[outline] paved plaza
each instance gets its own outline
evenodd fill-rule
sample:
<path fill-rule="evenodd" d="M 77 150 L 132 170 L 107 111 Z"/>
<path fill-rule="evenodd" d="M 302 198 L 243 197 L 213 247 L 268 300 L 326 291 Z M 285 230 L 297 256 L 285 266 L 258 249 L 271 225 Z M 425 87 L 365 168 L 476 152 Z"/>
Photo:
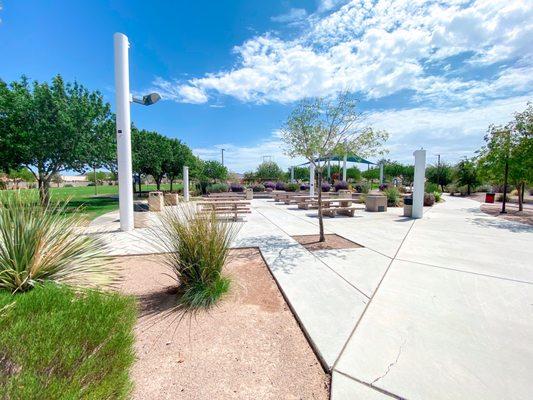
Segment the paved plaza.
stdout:
<path fill-rule="evenodd" d="M 425 210 L 424 218 L 415 221 L 401 216 L 402 209 L 390 209 L 385 213 L 368 213 L 359 209 L 354 218 L 340 217 L 325 220 L 326 233 L 335 233 L 364 247 L 358 248 L 309 252 L 290 236 L 319 233 L 316 211 L 300 210 L 293 206 L 279 205 L 270 200 L 252 200 L 252 214 L 245 217 L 234 247 L 258 247 L 322 363 L 332 374 L 332 399 L 506 399 L 530 399 L 533 389 L 533 227 L 492 217 L 480 211 L 478 201 L 446 196 L 445 201 Z M 95 219 L 88 231 L 105 239 L 109 245 L 111 254 L 141 254 L 159 251 L 151 241 L 151 230 L 146 228 L 127 233 L 118 231 L 117 212 Z"/>

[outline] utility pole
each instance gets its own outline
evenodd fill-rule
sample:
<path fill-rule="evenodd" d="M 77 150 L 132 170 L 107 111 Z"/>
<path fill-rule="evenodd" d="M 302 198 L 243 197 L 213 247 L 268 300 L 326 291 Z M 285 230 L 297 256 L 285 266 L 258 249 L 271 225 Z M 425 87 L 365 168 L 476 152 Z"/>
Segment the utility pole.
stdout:
<path fill-rule="evenodd" d="M 222 148 L 221 151 L 221 158 L 222 166 L 224 166 L 224 153 L 225 149 Z"/>

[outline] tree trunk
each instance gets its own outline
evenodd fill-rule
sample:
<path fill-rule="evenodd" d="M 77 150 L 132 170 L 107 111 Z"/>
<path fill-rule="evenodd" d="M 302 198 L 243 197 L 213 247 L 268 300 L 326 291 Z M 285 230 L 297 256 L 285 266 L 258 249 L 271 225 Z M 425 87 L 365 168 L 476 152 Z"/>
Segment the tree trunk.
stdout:
<path fill-rule="evenodd" d="M 48 206 L 50 202 L 50 195 L 49 191 L 50 187 L 50 178 L 46 178 L 41 176 L 38 180 L 39 193 L 41 205 L 44 207 Z"/>
<path fill-rule="evenodd" d="M 522 205 L 524 202 L 525 193 L 526 187 L 526 183 L 524 182 L 522 182 L 522 186 L 521 195 Z"/>
<path fill-rule="evenodd" d="M 160 189 L 162 178 L 157 178 L 155 179 L 156 183 L 156 187 L 157 191 L 160 191 Z"/>
<path fill-rule="evenodd" d="M 140 174 L 139 177 L 139 184 L 138 182 L 139 190 L 139 197 L 143 196 L 142 195 L 142 180 Z"/>
<path fill-rule="evenodd" d="M 501 213 L 504 214 L 506 213 L 507 190 L 508 180 L 508 163 L 507 158 L 505 163 L 504 180 L 504 186 L 503 199 Z"/>
<path fill-rule="evenodd" d="M 173 186 L 173 179 L 170 179 L 170 191 L 172 194 Z"/>
<path fill-rule="evenodd" d="M 518 211 L 523 211 L 523 198 L 522 194 L 523 188 L 522 184 L 518 184 L 517 186 L 518 196 Z"/>
<path fill-rule="evenodd" d="M 318 175 L 318 206 L 319 228 L 319 242 L 325 242 L 324 228 L 323 224 L 322 205 L 321 201 L 322 199 L 322 173 L 320 169 L 319 168 Z"/>

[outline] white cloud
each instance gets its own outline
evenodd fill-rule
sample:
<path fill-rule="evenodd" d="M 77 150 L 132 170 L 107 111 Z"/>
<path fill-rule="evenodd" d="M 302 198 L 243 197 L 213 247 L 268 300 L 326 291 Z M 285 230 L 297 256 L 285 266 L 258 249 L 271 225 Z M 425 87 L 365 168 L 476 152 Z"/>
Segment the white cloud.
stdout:
<path fill-rule="evenodd" d="M 533 75 L 533 50 L 529 40 L 533 35 L 533 2 L 526 0 L 433 1 L 393 0 L 353 0 L 339 8 L 343 1 L 323 0 L 319 5 L 319 11 L 337 9 L 325 16 L 318 12 L 307 17 L 310 27 L 294 40 L 284 40 L 270 33 L 255 37 L 234 48 L 238 61 L 233 69 L 211 73 L 183 82 L 157 80 L 154 84 L 175 101 L 204 103 L 213 95 L 231 96 L 241 101 L 259 103 L 272 102 L 289 103 L 307 96 L 326 95 L 347 89 L 358 93 L 365 98 L 379 98 L 393 94 L 403 89 L 413 89 L 419 101 L 467 101 L 473 104 L 486 94 L 495 97 L 514 95 L 532 89 L 524 84 L 523 76 Z M 470 79 L 447 78 L 448 74 L 428 73 L 427 62 L 438 62 L 470 51 L 468 61 L 470 69 L 506 61 L 510 64 L 498 73 L 499 86 L 480 78 Z M 274 17 L 289 22 L 293 18 L 302 17 L 305 10 L 292 9 L 287 15 Z M 446 67 L 447 72 L 453 72 L 452 66 Z M 483 89 L 489 85 L 489 92 Z M 443 96 L 437 95 L 443 89 Z"/>
<path fill-rule="evenodd" d="M 308 14 L 306 10 L 301 8 L 291 8 L 287 13 L 272 17 L 271 18 L 272 21 L 282 23 L 287 23 L 292 24 L 297 23 L 301 21 L 306 18 Z"/>
<path fill-rule="evenodd" d="M 434 163 L 437 154 L 441 154 L 443 161 L 454 162 L 465 156 L 471 157 L 483 142 L 483 136 L 490 123 L 503 124 L 511 120 L 515 112 L 523 110 L 529 99 L 526 95 L 507 99 L 500 99 L 468 108 L 456 108 L 442 109 L 426 107 L 411 108 L 402 110 L 388 110 L 365 113 L 365 124 L 388 131 L 391 135 L 386 147 L 391 151 L 386 157 L 408 163 L 413 161 L 413 151 L 422 147 L 428 150 L 428 163 Z M 241 172 L 255 169 L 264 156 L 269 156 L 284 169 L 305 162 L 301 159 L 292 159 L 282 154 L 283 145 L 277 132 L 273 132 L 268 138 L 253 145 L 239 146 L 233 143 L 218 144 L 210 148 L 198 148 L 193 150 L 200 158 L 220 160 L 220 148 L 226 149 L 224 156 L 226 164 L 230 170 Z M 372 162 L 377 158 L 370 158 Z"/>

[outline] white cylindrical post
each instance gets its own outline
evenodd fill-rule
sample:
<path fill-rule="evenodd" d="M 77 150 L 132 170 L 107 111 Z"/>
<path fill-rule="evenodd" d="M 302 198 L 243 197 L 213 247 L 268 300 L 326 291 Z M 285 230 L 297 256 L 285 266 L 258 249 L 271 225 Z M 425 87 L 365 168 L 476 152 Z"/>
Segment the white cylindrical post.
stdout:
<path fill-rule="evenodd" d="M 412 217 L 415 218 L 422 218 L 423 214 L 424 193 L 425 189 L 425 178 L 426 156 L 426 151 L 422 149 L 420 150 L 416 150 L 413 154 L 415 158 L 415 164 L 413 188 L 413 194 Z"/>
<path fill-rule="evenodd" d="M 314 196 L 315 190 L 315 166 L 312 164 L 311 163 L 309 168 L 310 172 L 310 176 L 309 189 L 309 194 L 310 196 Z"/>
<path fill-rule="evenodd" d="M 188 202 L 189 200 L 189 170 L 188 166 L 184 166 L 183 169 L 183 193 L 184 201 Z"/>
<path fill-rule="evenodd" d="M 342 180 L 345 181 L 347 180 L 347 154 L 345 154 L 343 160 L 343 171 Z"/>
<path fill-rule="evenodd" d="M 132 159 L 131 154 L 131 139 L 130 100 L 129 75 L 129 61 L 128 52 L 129 44 L 127 36 L 121 33 L 114 33 L 115 84 L 116 106 L 117 159 L 118 163 L 120 227 L 122 231 L 129 231 L 134 228 L 133 205 Z"/>
<path fill-rule="evenodd" d="M 294 183 L 295 179 L 294 181 L 294 166 L 291 166 L 290 169 L 290 177 L 291 183 Z"/>
<path fill-rule="evenodd" d="M 328 160 L 327 169 L 327 175 L 328 179 L 331 179 L 331 169 L 330 160 Z"/>
<path fill-rule="evenodd" d="M 384 182 L 384 165 L 385 164 L 381 163 L 379 165 L 380 170 L 379 171 L 380 177 L 379 175 L 380 184 L 383 184 Z"/>

